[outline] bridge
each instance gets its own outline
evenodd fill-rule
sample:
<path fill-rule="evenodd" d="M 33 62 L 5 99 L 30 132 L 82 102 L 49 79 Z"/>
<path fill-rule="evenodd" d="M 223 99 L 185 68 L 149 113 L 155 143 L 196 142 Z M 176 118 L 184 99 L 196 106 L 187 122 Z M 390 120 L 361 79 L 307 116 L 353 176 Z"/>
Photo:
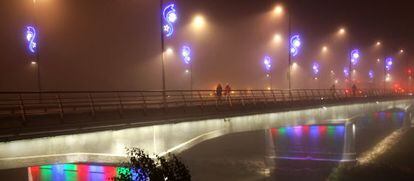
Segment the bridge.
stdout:
<path fill-rule="evenodd" d="M 355 92 L 345 89 L 300 89 L 296 90 L 235 90 L 219 98 L 213 90 L 148 91 L 85 92 L 0 92 L 0 117 L 1 123 L 0 168 L 8 168 L 55 163 L 76 163 L 80 162 L 115 163 L 125 158 L 124 147 L 137 146 L 143 148 L 151 153 L 164 154 L 170 152 L 179 152 L 206 140 L 227 134 L 252 130 L 266 129 L 283 126 L 319 124 L 351 124 L 352 117 L 362 114 L 395 108 L 407 110 L 412 102 L 412 95 L 408 93 L 389 90 L 366 89 Z"/>

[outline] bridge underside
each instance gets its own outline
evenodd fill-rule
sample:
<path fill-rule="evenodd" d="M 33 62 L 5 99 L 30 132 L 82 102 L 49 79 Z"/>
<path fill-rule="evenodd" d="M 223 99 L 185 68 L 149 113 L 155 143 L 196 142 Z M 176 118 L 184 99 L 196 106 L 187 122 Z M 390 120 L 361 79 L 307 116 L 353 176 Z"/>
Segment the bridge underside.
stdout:
<path fill-rule="evenodd" d="M 92 111 L 89 107 L 71 107 L 64 116 L 58 112 L 51 111 L 51 108 L 34 108 L 32 114 L 26 114 L 23 120 L 21 115 L 16 113 L 5 117 L 0 117 L 0 141 L 9 141 L 41 137 L 83 133 L 107 130 L 115 130 L 133 127 L 175 123 L 206 119 L 223 118 L 238 116 L 280 112 L 332 106 L 337 105 L 353 104 L 382 101 L 407 99 L 409 96 L 393 96 L 384 98 L 378 97 L 356 97 L 332 99 L 321 97 L 313 99 L 278 101 L 268 98 L 257 99 L 253 101 L 228 101 L 224 100 L 220 103 L 215 101 L 211 104 L 207 104 L 203 105 L 199 104 L 181 103 L 177 102 L 176 105 L 171 105 L 167 107 L 160 106 L 146 107 L 128 107 L 124 106 L 121 110 L 118 105 L 95 106 Z"/>
<path fill-rule="evenodd" d="M 88 130 L 86 126 L 93 126 L 93 124 L 81 124 L 86 127 L 55 133 L 64 135 L 18 140 L 0 143 L 0 169 L 56 163 L 81 163 L 85 162 L 108 163 L 116 163 L 125 158 L 125 147 L 141 147 L 150 153 L 163 154 L 170 152 L 179 152 L 189 148 L 196 144 L 212 138 L 231 133 L 259 130 L 285 126 L 320 124 L 344 123 L 355 116 L 372 112 L 396 108 L 406 109 L 412 102 L 411 99 L 380 101 L 374 100 L 364 104 L 362 100 L 348 100 L 345 105 L 341 105 L 337 102 L 315 101 L 311 103 L 297 102 L 296 110 L 284 111 L 293 108 L 286 105 L 256 104 L 249 107 L 234 107 L 224 105 L 208 108 L 214 110 L 215 114 L 209 114 L 201 115 L 197 112 L 188 108 L 179 113 L 186 113 L 186 118 L 174 119 L 177 113 L 172 112 L 170 117 L 160 110 L 153 110 L 153 120 L 146 118 L 149 122 L 133 121 L 135 119 L 121 119 L 126 123 L 119 123 L 114 128 L 108 127 L 102 127 L 92 128 Z M 245 115 L 235 115 L 243 109 Z M 172 120 L 157 121 L 167 117 Z M 89 133 L 77 133 L 78 129 Z M 102 125 L 110 125 L 103 121 Z M 151 114 L 147 113 L 142 119 Z"/>

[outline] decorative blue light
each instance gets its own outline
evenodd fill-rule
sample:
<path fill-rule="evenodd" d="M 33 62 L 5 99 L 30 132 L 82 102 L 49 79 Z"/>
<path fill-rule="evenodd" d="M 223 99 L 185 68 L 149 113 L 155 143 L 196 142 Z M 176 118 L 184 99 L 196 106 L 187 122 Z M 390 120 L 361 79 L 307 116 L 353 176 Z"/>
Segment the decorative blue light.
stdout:
<path fill-rule="evenodd" d="M 302 45 L 300 38 L 300 36 L 299 35 L 295 35 L 290 38 L 290 52 L 293 57 L 297 56 L 299 52 Z"/>
<path fill-rule="evenodd" d="M 391 57 L 389 57 L 385 59 L 385 67 L 387 71 L 390 71 L 392 67 L 393 63 L 393 58 Z"/>
<path fill-rule="evenodd" d="M 188 65 L 189 64 L 191 63 L 191 48 L 188 46 L 183 46 L 182 49 L 181 53 L 184 63 Z"/>
<path fill-rule="evenodd" d="M 170 37 L 173 35 L 174 31 L 174 23 L 177 21 L 178 17 L 175 9 L 175 5 L 174 4 L 170 4 L 166 6 L 163 11 L 163 18 L 165 22 L 165 23 L 163 26 L 163 30 L 165 34 L 166 37 Z"/>
<path fill-rule="evenodd" d="M 351 61 L 352 65 L 356 65 L 358 62 L 360 58 L 360 51 L 357 49 L 353 49 L 355 50 L 352 50 L 350 55 L 351 57 Z"/>
<path fill-rule="evenodd" d="M 347 78 L 348 78 L 350 74 L 349 69 L 350 68 L 346 67 L 343 69 L 344 77 Z"/>
<path fill-rule="evenodd" d="M 272 66 L 271 64 L 272 62 L 271 58 L 269 56 L 265 56 L 263 60 L 263 62 L 265 66 L 266 71 L 270 71 Z"/>
<path fill-rule="evenodd" d="M 32 26 L 27 26 L 26 29 L 26 37 L 28 48 L 31 53 L 35 53 L 36 51 L 37 44 L 36 39 L 37 41 L 37 36 L 36 29 Z"/>
<path fill-rule="evenodd" d="M 369 70 L 368 75 L 370 79 L 373 79 L 374 77 L 374 71 L 373 70 Z"/>
<path fill-rule="evenodd" d="M 315 61 L 312 65 L 312 68 L 314 76 L 317 76 L 319 73 L 320 69 L 320 65 L 316 62 Z"/>

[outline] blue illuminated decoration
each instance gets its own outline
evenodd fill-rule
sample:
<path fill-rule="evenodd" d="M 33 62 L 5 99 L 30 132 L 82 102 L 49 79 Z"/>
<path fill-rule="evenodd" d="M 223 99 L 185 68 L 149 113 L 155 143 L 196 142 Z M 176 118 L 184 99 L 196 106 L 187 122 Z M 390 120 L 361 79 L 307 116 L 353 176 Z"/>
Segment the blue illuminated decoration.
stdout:
<path fill-rule="evenodd" d="M 385 67 L 387 71 L 390 71 L 392 67 L 393 63 L 393 58 L 391 57 L 389 57 L 385 59 Z"/>
<path fill-rule="evenodd" d="M 182 49 L 181 53 L 183 60 L 185 64 L 190 64 L 191 62 L 191 48 L 188 46 L 183 46 Z"/>
<path fill-rule="evenodd" d="M 263 60 L 263 62 L 265 66 L 266 71 L 270 71 L 272 66 L 271 64 L 272 62 L 271 58 L 269 56 L 265 56 Z"/>
<path fill-rule="evenodd" d="M 175 6 L 174 4 L 170 4 L 164 8 L 163 13 L 163 18 L 165 23 L 163 26 L 163 30 L 165 34 L 166 37 L 170 37 L 173 35 L 174 31 L 174 23 L 177 21 L 178 17 L 176 13 Z"/>
<path fill-rule="evenodd" d="M 373 70 L 369 70 L 368 75 L 370 79 L 373 79 L 374 77 L 374 71 Z"/>
<path fill-rule="evenodd" d="M 37 36 L 36 29 L 32 26 L 27 26 L 26 29 L 26 37 L 28 48 L 31 53 L 36 53 L 36 52 L 37 42 L 36 44 Z"/>
<path fill-rule="evenodd" d="M 360 51 L 357 49 L 353 49 L 355 50 L 352 50 L 350 55 L 351 57 L 351 61 L 352 65 L 356 65 L 358 62 L 360 58 Z"/>
<path fill-rule="evenodd" d="M 319 73 L 320 69 L 320 65 L 316 62 L 315 61 L 312 65 L 312 68 L 314 76 L 317 76 Z"/>
<path fill-rule="evenodd" d="M 347 68 L 346 66 L 343 70 L 343 71 L 345 78 L 348 78 L 350 74 L 348 66 Z"/>
<path fill-rule="evenodd" d="M 302 44 L 300 38 L 300 36 L 299 35 L 295 35 L 291 37 L 290 42 L 290 52 L 293 57 L 297 56 L 300 50 Z"/>

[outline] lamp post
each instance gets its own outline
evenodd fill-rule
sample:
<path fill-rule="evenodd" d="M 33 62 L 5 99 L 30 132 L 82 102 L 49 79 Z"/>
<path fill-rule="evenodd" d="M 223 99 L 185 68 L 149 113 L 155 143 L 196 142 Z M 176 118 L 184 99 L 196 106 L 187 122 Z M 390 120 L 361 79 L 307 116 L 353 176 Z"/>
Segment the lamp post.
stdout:
<path fill-rule="evenodd" d="M 391 80 L 391 78 L 389 74 L 390 69 L 391 70 L 393 63 L 393 59 L 392 57 L 388 57 L 384 59 L 384 83 L 383 88 L 385 92 L 386 88 L 386 83 L 388 79 L 388 81 Z"/>
<path fill-rule="evenodd" d="M 353 49 L 350 54 L 349 71 L 350 69 L 350 83 L 353 84 L 354 82 L 353 83 L 353 78 L 352 76 L 354 72 L 354 66 L 356 66 L 360 58 L 360 51 L 357 49 Z"/>
<path fill-rule="evenodd" d="M 190 70 L 187 69 L 189 68 L 186 68 L 186 73 L 189 73 L 190 75 L 190 90 L 193 90 L 193 84 L 192 71 L 193 73 L 192 67 L 191 48 L 188 46 L 186 45 L 182 47 L 181 51 L 181 55 L 184 62 L 187 67 L 188 65 Z"/>
<path fill-rule="evenodd" d="M 35 57 L 35 61 L 32 61 L 31 64 L 36 66 L 37 74 L 37 87 L 39 92 L 43 91 L 42 90 L 41 81 L 40 64 L 39 35 L 37 19 L 37 1 L 33 0 L 33 6 L 34 14 L 33 16 L 34 26 L 26 26 L 26 32 L 25 34 L 29 51 L 29 53 Z"/>
<path fill-rule="evenodd" d="M 272 65 L 272 61 L 271 57 L 267 56 L 265 56 L 263 60 L 263 63 L 265 68 L 266 74 L 266 78 L 268 78 L 269 82 L 269 88 L 272 89 L 272 80 L 271 71 Z"/>
<path fill-rule="evenodd" d="M 164 107 L 166 107 L 166 88 L 165 67 L 164 57 L 165 49 L 165 37 L 170 37 L 173 35 L 174 31 L 174 24 L 177 20 L 177 16 L 174 4 L 170 4 L 165 7 L 164 8 L 164 4 L 163 0 L 160 0 L 160 29 L 161 47 L 161 51 L 162 81 L 162 91 L 163 97 Z"/>

